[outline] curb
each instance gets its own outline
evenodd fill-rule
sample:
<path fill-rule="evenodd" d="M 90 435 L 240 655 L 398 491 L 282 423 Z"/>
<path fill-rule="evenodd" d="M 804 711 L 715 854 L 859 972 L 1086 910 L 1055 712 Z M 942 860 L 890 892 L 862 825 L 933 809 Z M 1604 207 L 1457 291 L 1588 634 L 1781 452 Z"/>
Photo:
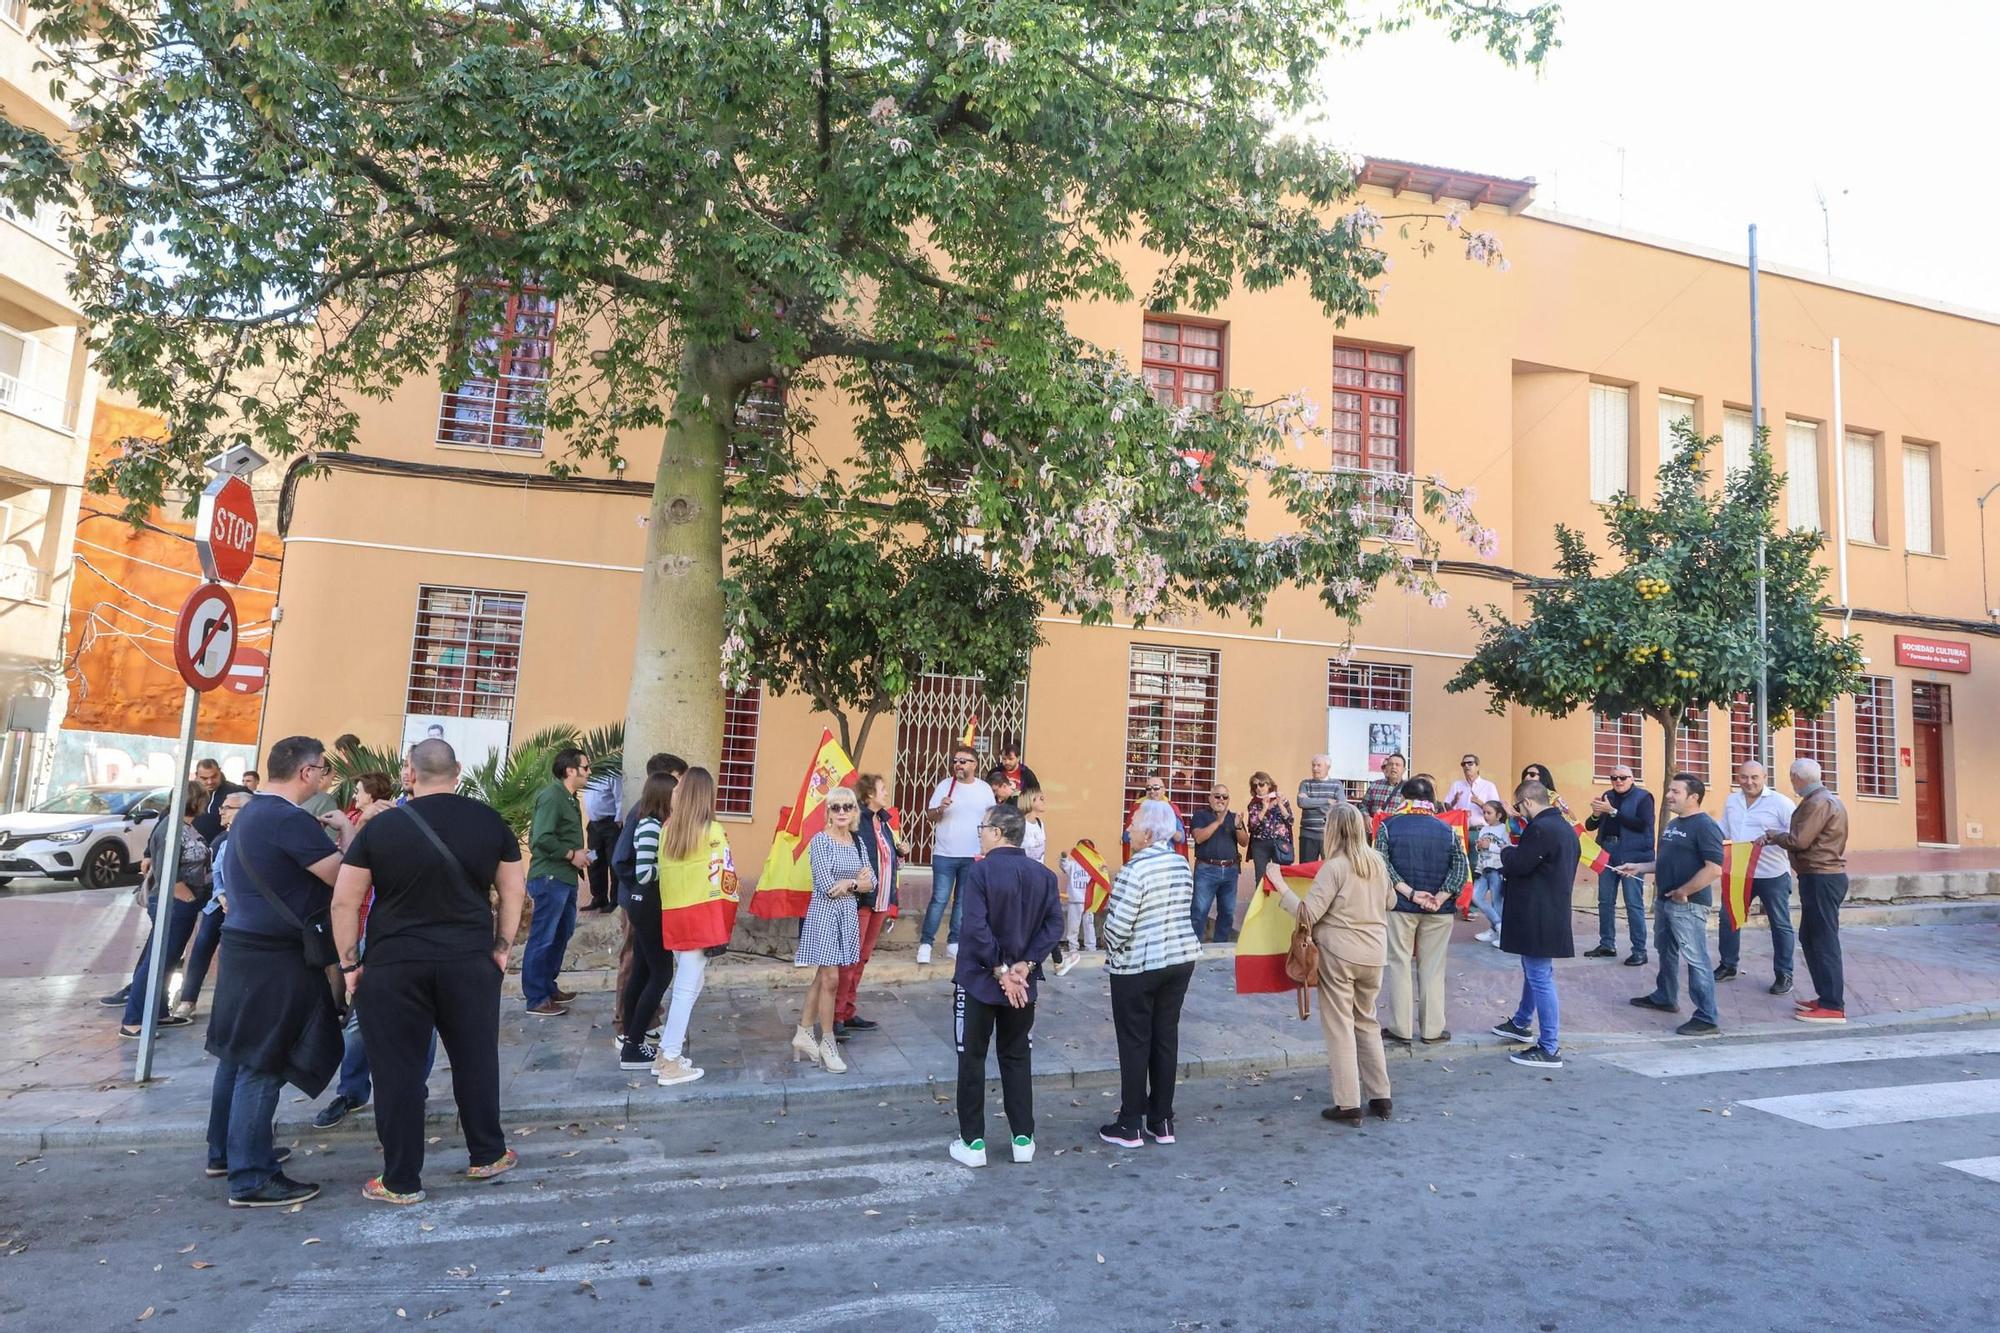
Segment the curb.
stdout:
<path fill-rule="evenodd" d="M 598 1120 L 639 1128 L 666 1123 L 676 1110 L 749 1102 L 774 1105 L 781 1115 L 798 1105 L 826 1106 L 893 1093 L 925 1091 L 941 1103 L 955 1095 L 952 1085 L 929 1077 L 923 1081 L 835 1082 L 798 1085 L 742 1084 L 658 1097 L 640 1093 L 513 1104 L 502 1110 L 507 1125 Z M 59 1125 L 41 1130 L 0 1130 L 0 1149 L 20 1154 L 58 1149 L 206 1145 L 206 1121 L 191 1118 L 126 1124 Z M 1272 1051 L 1267 1054 L 1188 1060 L 1180 1068 L 1181 1083 L 1308 1071 L 1325 1076 L 1326 1060 L 1322 1053 Z M 1749 1044 L 1804 1035 L 1797 1024 L 1766 1023 L 1726 1032 L 1717 1038 L 1683 1038 L 1670 1034 L 1578 1033 L 1564 1043 L 1565 1052 L 1618 1049 L 1667 1043 Z M 1840 1030 L 1878 1033 L 1943 1024 L 2000 1021 L 2000 999 L 1857 1017 Z M 1390 1049 L 1389 1061 L 1440 1061 L 1471 1053 L 1497 1052 L 1519 1044 L 1481 1031 L 1430 1048 Z M 1034 1077 L 1033 1085 L 1038 1094 L 1117 1087 L 1118 1068 L 1114 1064 Z M 329 1130 L 280 1116 L 276 1132 L 279 1139 L 373 1139 L 373 1115 L 362 1113 Z M 457 1131 L 455 1110 L 428 1111 L 424 1127 L 434 1131 Z"/>

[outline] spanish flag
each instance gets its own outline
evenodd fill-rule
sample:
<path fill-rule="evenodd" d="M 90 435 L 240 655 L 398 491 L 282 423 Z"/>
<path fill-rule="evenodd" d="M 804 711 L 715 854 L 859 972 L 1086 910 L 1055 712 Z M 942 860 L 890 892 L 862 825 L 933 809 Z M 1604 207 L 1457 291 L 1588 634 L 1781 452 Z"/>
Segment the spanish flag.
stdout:
<path fill-rule="evenodd" d="M 969 716 L 961 735 L 959 744 L 969 749 L 976 749 L 978 733 L 978 721 L 976 713 Z"/>
<path fill-rule="evenodd" d="M 805 851 L 814 836 L 826 826 L 824 807 L 826 796 L 835 787 L 852 787 L 859 776 L 854 766 L 829 729 L 824 729 L 793 805 L 784 808 L 751 905 L 752 916 L 768 919 L 805 916 L 812 890 L 810 867 Z"/>
<path fill-rule="evenodd" d="M 1111 887 L 1111 880 L 1101 857 L 1092 845 L 1080 841 L 1068 854 L 1068 859 L 1081 869 L 1090 879 L 1085 892 L 1084 913 L 1090 916 L 1105 909 Z"/>
<path fill-rule="evenodd" d="M 1598 874 L 1609 867 L 1611 863 L 1610 854 L 1599 844 L 1596 854 L 1589 863 L 1588 868 L 1591 874 Z M 1573 827 L 1579 838 L 1580 844 L 1590 845 L 1593 835 L 1582 822 L 1574 822 Z"/>
<path fill-rule="evenodd" d="M 1283 910 L 1276 892 L 1265 880 L 1253 888 L 1236 943 L 1235 988 L 1238 994 L 1287 993 L 1299 988 L 1284 969 L 1297 920 Z M 1318 861 L 1281 867 L 1284 876 L 1293 882 L 1293 891 L 1302 896 L 1322 863 Z"/>
<path fill-rule="evenodd" d="M 1733 929 L 1741 930 L 1747 921 L 1751 882 L 1758 851 L 1751 841 L 1732 841 L 1725 843 L 1722 878 L 1723 902 L 1726 918 Z"/>
<path fill-rule="evenodd" d="M 734 928 L 739 902 L 738 883 L 727 835 L 720 823 L 710 822 L 703 844 L 694 856 L 678 861 L 663 861 L 658 865 L 663 945 L 671 951 L 702 949 L 727 944 Z"/>

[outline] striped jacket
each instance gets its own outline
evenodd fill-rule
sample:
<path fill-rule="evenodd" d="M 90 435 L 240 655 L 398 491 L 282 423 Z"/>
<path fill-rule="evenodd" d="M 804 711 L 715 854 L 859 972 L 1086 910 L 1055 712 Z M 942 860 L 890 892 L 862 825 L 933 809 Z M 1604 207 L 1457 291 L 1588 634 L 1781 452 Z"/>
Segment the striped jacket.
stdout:
<path fill-rule="evenodd" d="M 1202 950 L 1192 927 L 1193 874 L 1184 854 L 1158 842 L 1135 854 L 1117 875 L 1109 897 L 1107 913 L 1100 935 L 1107 949 L 1108 971 L 1125 975 L 1166 968 L 1198 959 Z"/>

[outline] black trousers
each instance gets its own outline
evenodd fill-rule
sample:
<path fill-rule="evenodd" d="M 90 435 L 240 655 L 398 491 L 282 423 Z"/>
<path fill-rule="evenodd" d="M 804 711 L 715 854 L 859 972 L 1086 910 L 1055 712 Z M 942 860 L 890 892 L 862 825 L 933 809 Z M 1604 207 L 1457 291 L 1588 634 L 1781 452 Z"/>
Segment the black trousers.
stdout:
<path fill-rule="evenodd" d="M 985 1069 L 988 1047 L 997 1032 L 997 1054 L 1005 1113 L 1012 1136 L 1034 1136 L 1031 1041 L 1035 1005 L 1016 1009 L 1009 1005 L 991 1005 L 955 987 L 958 1064 L 957 1106 L 961 1139 L 968 1144 L 985 1137 Z"/>
<path fill-rule="evenodd" d="M 589 901 L 583 905 L 584 910 L 611 910 L 615 905 L 616 890 L 611 867 L 612 858 L 621 830 L 619 820 L 592 820 L 586 827 L 587 848 L 597 854 L 587 871 L 590 893 Z"/>
<path fill-rule="evenodd" d="M 1848 875 L 1801 873 L 1798 878 L 1800 893 L 1800 919 L 1798 941 L 1820 1005 L 1844 1011 L 1844 973 L 1839 933 L 1839 910 L 1849 888 Z"/>
<path fill-rule="evenodd" d="M 1323 833 L 1309 833 L 1301 832 L 1298 839 L 1297 850 L 1298 862 L 1305 863 L 1320 860 L 1323 854 Z"/>
<path fill-rule="evenodd" d="M 1178 1056 L 1178 1030 L 1183 1003 L 1194 972 L 1194 962 L 1133 974 L 1110 975 L 1112 1010 L 1120 1063 L 1121 1103 L 1118 1124 L 1136 1134 L 1143 1122 L 1159 1129 L 1172 1115 Z"/>
<path fill-rule="evenodd" d="M 656 893 L 651 886 L 642 886 L 639 903 L 626 894 L 625 909 L 631 924 L 632 964 L 619 1001 L 620 1027 L 628 1046 L 637 1047 L 644 1044 L 645 1035 L 672 981 L 674 959 L 663 943 L 661 915 Z"/>
<path fill-rule="evenodd" d="M 506 1150 L 499 1105 L 498 1027 L 501 974 L 489 955 L 435 962 L 367 963 L 357 994 L 361 1032 L 373 1074 L 377 1134 L 384 1153 L 383 1183 L 398 1193 L 419 1190 L 425 1153 L 425 1099 L 431 1031 L 436 1030 L 449 1058 L 455 1099 L 471 1166 L 485 1166 L 500 1159 Z"/>

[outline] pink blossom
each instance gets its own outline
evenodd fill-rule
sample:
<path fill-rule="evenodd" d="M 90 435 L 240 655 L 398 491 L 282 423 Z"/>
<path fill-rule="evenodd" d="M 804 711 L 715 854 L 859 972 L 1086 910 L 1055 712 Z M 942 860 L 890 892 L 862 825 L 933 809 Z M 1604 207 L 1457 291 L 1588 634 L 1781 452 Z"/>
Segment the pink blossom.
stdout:
<path fill-rule="evenodd" d="M 1445 226 L 1454 231 L 1459 230 L 1462 218 L 1459 209 L 1453 208 L 1444 215 Z"/>
<path fill-rule="evenodd" d="M 892 138 L 889 142 L 889 146 L 893 155 L 899 157 L 908 155 L 911 150 L 911 141 L 906 138 L 899 136 Z"/>
<path fill-rule="evenodd" d="M 998 449 L 1000 442 L 995 434 L 990 431 L 983 432 L 981 439 L 984 446 L 989 449 Z"/>
<path fill-rule="evenodd" d="M 1449 598 L 1447 594 L 1441 590 L 1432 593 L 1429 598 L 1429 605 L 1436 609 L 1443 609 L 1448 606 Z"/>
<path fill-rule="evenodd" d="M 1004 65 L 1012 59 L 1014 52 L 1011 42 L 1000 36 L 989 36 L 981 42 L 982 53 L 988 61 L 997 66 Z"/>
<path fill-rule="evenodd" d="M 1371 236 L 1380 231 L 1382 224 L 1380 216 L 1371 208 L 1364 204 L 1359 206 L 1336 222 L 1336 227 L 1345 230 L 1351 238 L 1359 239 L 1364 235 Z"/>
<path fill-rule="evenodd" d="M 885 95 L 874 102 L 869 113 L 870 120 L 879 125 L 894 117 L 899 112 L 899 104 L 895 98 Z"/>
<path fill-rule="evenodd" d="M 1489 265 L 1502 260 L 1500 239 L 1493 233 L 1488 231 L 1477 231 L 1469 234 L 1466 239 L 1466 258 L 1470 261 Z"/>

